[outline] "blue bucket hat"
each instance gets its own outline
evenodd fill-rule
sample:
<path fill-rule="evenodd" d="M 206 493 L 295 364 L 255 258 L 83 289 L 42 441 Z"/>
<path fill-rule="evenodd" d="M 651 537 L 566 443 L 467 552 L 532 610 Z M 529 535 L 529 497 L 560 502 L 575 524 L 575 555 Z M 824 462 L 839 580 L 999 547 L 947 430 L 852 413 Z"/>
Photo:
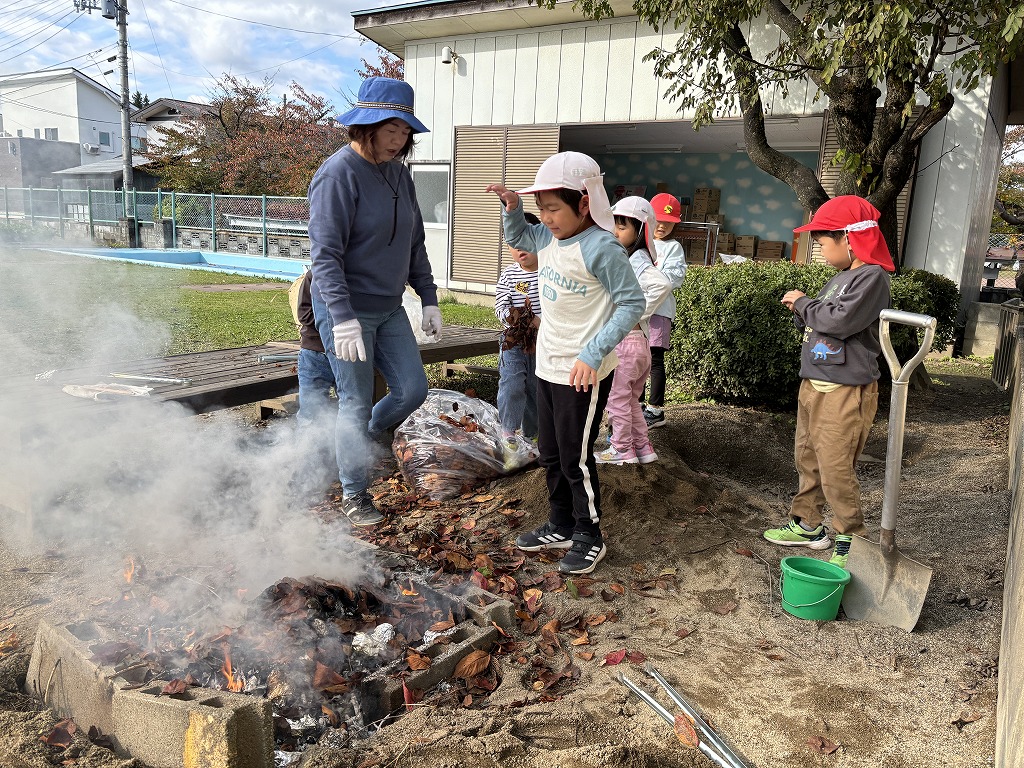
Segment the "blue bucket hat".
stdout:
<path fill-rule="evenodd" d="M 412 87 L 404 81 L 383 77 L 371 77 L 364 80 L 358 91 L 358 99 L 350 110 L 336 117 L 337 121 L 345 126 L 370 125 L 396 118 L 404 121 L 410 125 L 413 133 L 424 133 L 430 131 L 413 115 L 414 93 Z"/>

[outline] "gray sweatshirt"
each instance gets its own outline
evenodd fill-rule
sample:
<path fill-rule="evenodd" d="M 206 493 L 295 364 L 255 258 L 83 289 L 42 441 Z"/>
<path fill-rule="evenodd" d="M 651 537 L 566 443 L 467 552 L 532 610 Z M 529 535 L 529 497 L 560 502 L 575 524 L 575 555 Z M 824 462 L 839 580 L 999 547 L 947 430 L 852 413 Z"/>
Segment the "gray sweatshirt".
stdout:
<path fill-rule="evenodd" d="M 890 305 L 890 276 L 882 267 L 871 264 L 839 273 L 828 281 L 816 298 L 800 297 L 794 304 L 794 322 L 803 332 L 800 377 L 847 385 L 863 385 L 879 379 L 878 357 L 880 353 L 879 330 L 879 314 Z"/>
<path fill-rule="evenodd" d="M 410 173 L 400 162 L 392 161 L 375 166 L 347 145 L 327 159 L 316 172 L 309 188 L 311 254 L 314 290 L 320 293 L 328 307 L 333 325 L 355 318 L 355 312 L 388 312 L 400 307 L 407 282 L 418 293 L 424 306 L 437 305 L 436 288 L 424 244 L 424 228 Z"/>

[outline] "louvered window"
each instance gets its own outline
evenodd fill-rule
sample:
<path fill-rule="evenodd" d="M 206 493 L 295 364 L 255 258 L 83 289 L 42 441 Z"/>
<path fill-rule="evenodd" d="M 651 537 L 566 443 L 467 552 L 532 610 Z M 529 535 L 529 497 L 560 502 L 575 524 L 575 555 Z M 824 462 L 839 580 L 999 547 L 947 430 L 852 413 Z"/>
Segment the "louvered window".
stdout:
<path fill-rule="evenodd" d="M 495 285 L 503 267 L 510 263 L 503 244 L 500 204 L 496 196 L 482 191 L 490 184 L 500 182 L 513 189 L 522 188 L 531 184 L 540 165 L 547 157 L 558 152 L 559 130 L 557 126 L 518 126 L 496 127 L 456 126 L 453 190 L 453 230 L 451 276 L 453 280 L 489 285 Z M 524 198 L 525 209 L 536 212 L 532 198 Z"/>

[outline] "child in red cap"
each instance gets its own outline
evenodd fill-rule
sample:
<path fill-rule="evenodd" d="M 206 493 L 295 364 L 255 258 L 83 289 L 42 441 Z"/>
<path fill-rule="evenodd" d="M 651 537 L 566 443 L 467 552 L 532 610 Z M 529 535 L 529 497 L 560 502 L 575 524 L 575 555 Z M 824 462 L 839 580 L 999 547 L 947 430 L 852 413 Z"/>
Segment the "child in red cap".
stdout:
<path fill-rule="evenodd" d="M 800 487 L 792 502 L 788 526 L 764 531 L 764 539 L 781 546 L 826 549 L 831 543 L 823 524 L 823 510 L 826 500 L 832 509 L 835 546 L 830 562 L 846 568 L 852 534 L 866 534 L 855 462 L 864 447 L 877 409 L 880 347 L 878 321 L 880 312 L 890 305 L 890 273 L 896 271 L 878 224 L 879 211 L 861 197 L 840 195 L 821 206 L 807 224 L 793 231 L 808 232 L 819 245 L 822 258 L 840 272 L 829 280 L 815 299 L 793 289 L 782 296 L 782 303 L 793 312 L 795 325 L 803 331 L 795 452 Z"/>

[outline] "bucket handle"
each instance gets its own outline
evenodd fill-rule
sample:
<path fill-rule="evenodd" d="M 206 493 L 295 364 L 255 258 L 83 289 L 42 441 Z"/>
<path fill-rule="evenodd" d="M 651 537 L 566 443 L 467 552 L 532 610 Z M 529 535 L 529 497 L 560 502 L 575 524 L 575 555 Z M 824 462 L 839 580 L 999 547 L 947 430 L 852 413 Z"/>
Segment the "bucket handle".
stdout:
<path fill-rule="evenodd" d="M 782 591 L 783 581 L 782 577 L 780 577 L 780 593 L 782 602 L 793 608 L 803 608 L 815 606 L 831 598 L 839 591 L 845 587 L 844 583 L 839 584 L 832 592 L 819 600 L 811 603 L 803 604 L 794 604 L 785 599 L 784 594 Z"/>

